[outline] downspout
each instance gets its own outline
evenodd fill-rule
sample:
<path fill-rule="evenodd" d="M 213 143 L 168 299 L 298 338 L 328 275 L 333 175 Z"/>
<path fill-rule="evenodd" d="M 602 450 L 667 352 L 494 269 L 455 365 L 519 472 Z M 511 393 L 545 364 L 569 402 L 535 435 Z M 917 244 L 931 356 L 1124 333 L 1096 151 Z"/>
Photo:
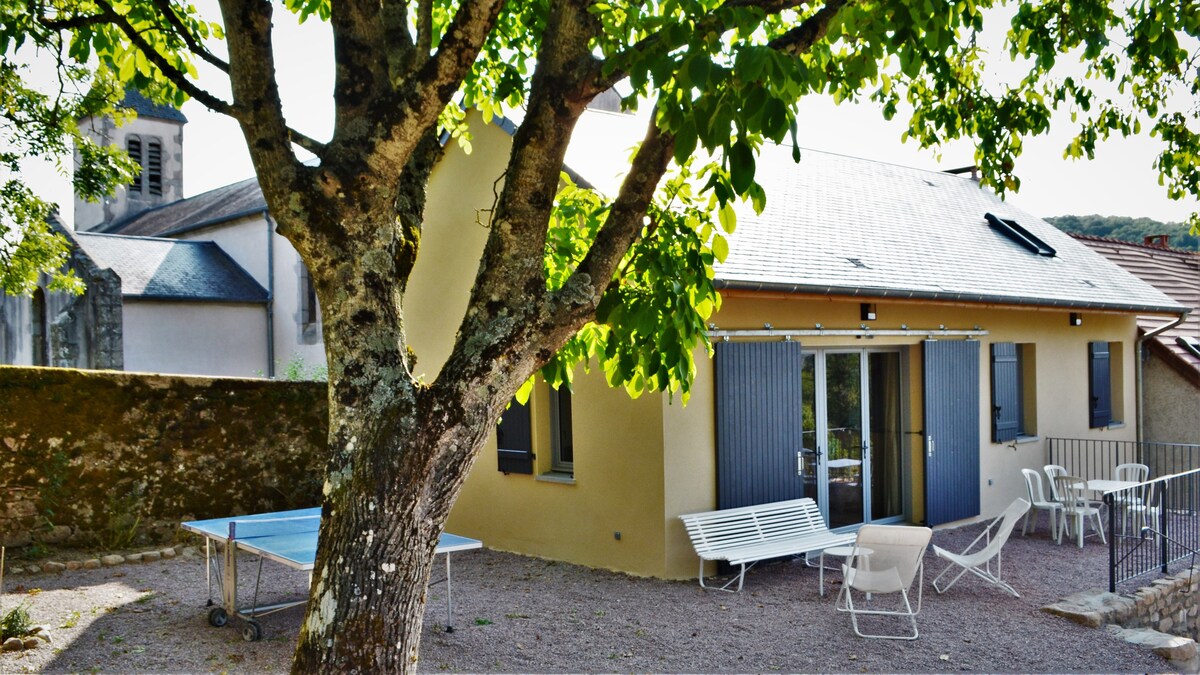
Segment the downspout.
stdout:
<path fill-rule="evenodd" d="M 1185 320 L 1187 312 L 1182 312 L 1172 321 L 1148 332 L 1136 341 L 1136 364 L 1135 369 L 1137 420 L 1137 440 L 1139 444 L 1139 462 L 1141 445 L 1144 441 L 1144 396 L 1143 365 L 1145 342 L 1179 325 Z"/>
<path fill-rule="evenodd" d="M 267 368 L 266 372 L 269 379 L 275 379 L 275 358 L 273 317 L 274 313 L 274 270 L 273 239 L 274 229 L 273 222 L 267 210 L 263 210 L 262 214 L 267 226 L 267 268 L 268 277 L 266 311 Z"/>

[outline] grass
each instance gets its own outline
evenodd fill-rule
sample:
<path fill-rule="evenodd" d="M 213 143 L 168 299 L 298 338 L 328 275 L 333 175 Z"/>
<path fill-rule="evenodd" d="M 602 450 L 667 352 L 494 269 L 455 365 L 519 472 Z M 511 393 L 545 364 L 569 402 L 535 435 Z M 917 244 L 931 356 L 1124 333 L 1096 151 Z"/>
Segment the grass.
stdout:
<path fill-rule="evenodd" d="M 25 637 L 33 632 L 33 624 L 26 605 L 21 604 L 12 608 L 0 618 L 0 642 L 15 637 Z"/>

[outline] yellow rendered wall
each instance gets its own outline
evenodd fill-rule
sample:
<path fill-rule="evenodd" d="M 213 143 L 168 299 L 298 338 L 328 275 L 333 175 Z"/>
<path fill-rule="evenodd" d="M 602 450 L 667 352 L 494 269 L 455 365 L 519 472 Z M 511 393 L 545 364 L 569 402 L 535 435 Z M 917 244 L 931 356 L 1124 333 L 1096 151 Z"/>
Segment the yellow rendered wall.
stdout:
<path fill-rule="evenodd" d="M 664 554 L 663 507 L 662 399 L 651 394 L 633 402 L 623 390 L 610 390 L 601 374 L 578 372 L 573 391 L 574 483 L 555 482 L 535 475 L 506 475 L 498 472 L 494 434 L 478 458 L 448 521 L 447 530 L 480 539 L 490 548 L 647 575 L 662 575 Z M 485 226 L 512 139 L 496 126 L 483 124 L 474 119 L 471 156 L 452 143 L 431 178 L 420 254 L 404 302 L 408 339 L 417 356 L 416 371 L 427 381 L 434 379 L 448 356 L 465 307 L 488 232 Z M 548 389 L 541 383 L 531 400 L 537 472 L 550 471 Z"/>
<path fill-rule="evenodd" d="M 1067 311 L 973 306 L 937 306 L 876 301 L 878 320 L 867 323 L 872 329 L 925 328 L 971 329 L 977 326 L 989 332 L 980 338 L 980 491 L 982 515 L 995 515 L 1014 499 L 1026 495 L 1020 468 L 1041 468 L 1046 462 L 1046 437 L 1135 440 L 1136 422 L 1133 356 L 1136 325 L 1133 316 L 1083 313 L 1083 326 L 1069 327 Z M 700 363 L 692 406 L 665 406 L 667 486 L 664 518 L 668 524 L 668 576 L 695 575 L 696 560 L 682 529 L 673 522 L 678 514 L 716 508 L 712 363 Z M 1037 438 L 1017 445 L 991 443 L 990 344 L 994 342 L 1035 343 L 1036 376 L 1032 391 L 1037 419 Z M 777 329 L 813 329 L 817 323 L 828 329 L 855 329 L 860 327 L 860 300 L 806 299 L 762 299 L 729 294 L 714 321 L 721 330 L 758 330 L 767 322 Z M 1123 400 L 1123 428 L 1088 429 L 1087 342 L 1097 340 L 1120 342 L 1121 384 L 1112 397 Z M 808 347 L 880 348 L 894 346 L 900 348 L 906 365 L 906 432 L 923 428 L 921 335 L 895 337 L 794 337 Z M 909 517 L 918 522 L 922 520 L 924 490 L 921 436 L 905 433 L 910 467 Z"/>

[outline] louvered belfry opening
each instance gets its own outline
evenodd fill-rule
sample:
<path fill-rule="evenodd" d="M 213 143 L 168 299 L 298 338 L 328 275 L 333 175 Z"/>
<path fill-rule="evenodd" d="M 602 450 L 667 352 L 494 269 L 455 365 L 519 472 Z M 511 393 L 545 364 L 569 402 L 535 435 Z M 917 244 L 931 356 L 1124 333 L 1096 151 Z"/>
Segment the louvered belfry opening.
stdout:
<path fill-rule="evenodd" d="M 146 161 L 143 166 L 147 179 L 147 184 L 148 190 L 151 195 L 162 196 L 163 181 L 162 170 L 162 152 L 161 143 L 156 140 L 150 140 L 147 144 Z"/>
<path fill-rule="evenodd" d="M 142 180 L 144 163 L 143 160 L 143 147 L 141 139 L 135 136 L 132 136 L 127 139 L 127 152 L 130 157 L 138 166 L 138 171 L 128 188 L 130 192 L 138 193 L 142 193 Z"/>

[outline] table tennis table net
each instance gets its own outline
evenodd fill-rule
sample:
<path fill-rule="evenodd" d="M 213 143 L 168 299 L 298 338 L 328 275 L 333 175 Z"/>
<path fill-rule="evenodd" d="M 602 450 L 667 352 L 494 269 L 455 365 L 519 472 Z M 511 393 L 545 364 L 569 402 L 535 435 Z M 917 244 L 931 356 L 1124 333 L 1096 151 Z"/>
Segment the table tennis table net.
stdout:
<path fill-rule="evenodd" d="M 310 533 L 319 531 L 321 519 L 320 514 L 310 516 L 299 516 L 279 518 L 265 518 L 233 519 L 229 522 L 232 526 L 230 532 L 235 540 L 240 540 Z"/>

